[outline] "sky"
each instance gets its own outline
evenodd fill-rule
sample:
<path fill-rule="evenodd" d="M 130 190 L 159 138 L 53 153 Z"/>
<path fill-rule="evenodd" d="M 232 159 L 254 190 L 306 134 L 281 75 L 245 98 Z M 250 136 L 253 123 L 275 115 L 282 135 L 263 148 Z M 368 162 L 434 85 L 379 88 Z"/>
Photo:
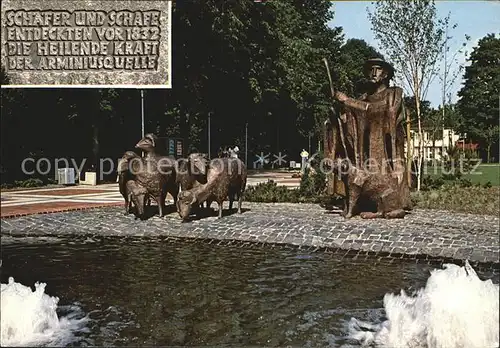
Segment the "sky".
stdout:
<path fill-rule="evenodd" d="M 464 40 L 466 34 L 471 37 L 466 47 L 465 51 L 471 52 L 481 38 L 492 32 L 500 37 L 500 1 L 482 1 L 436 1 L 438 16 L 443 18 L 451 12 L 450 23 L 458 23 L 457 27 L 449 33 L 454 37 L 450 41 L 450 52 L 455 52 L 459 50 Z M 371 24 L 368 19 L 367 8 L 373 11 L 374 7 L 370 1 L 332 1 L 335 14 L 334 19 L 328 23 L 330 27 L 342 26 L 345 40 L 352 38 L 362 39 L 384 54 L 380 48 L 371 30 Z M 430 87 L 425 99 L 430 101 L 432 107 L 438 107 L 441 103 L 441 81 L 436 77 Z M 462 79 L 460 75 L 451 90 L 453 103 L 457 100 L 457 93 L 461 87 Z M 458 54 L 458 62 L 468 64 L 464 54 Z"/>

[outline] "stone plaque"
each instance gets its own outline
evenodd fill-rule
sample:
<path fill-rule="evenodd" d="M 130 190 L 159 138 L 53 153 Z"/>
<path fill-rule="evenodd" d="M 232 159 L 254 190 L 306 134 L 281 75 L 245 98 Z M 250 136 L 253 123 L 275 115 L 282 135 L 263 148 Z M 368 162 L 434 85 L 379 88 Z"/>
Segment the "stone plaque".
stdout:
<path fill-rule="evenodd" d="M 2 32 L 1 37 L 1 67 L 6 76 L 6 81 L 2 83 L 2 87 L 83 87 L 106 88 L 171 88 L 171 0 L 2 0 L 1 13 Z"/>

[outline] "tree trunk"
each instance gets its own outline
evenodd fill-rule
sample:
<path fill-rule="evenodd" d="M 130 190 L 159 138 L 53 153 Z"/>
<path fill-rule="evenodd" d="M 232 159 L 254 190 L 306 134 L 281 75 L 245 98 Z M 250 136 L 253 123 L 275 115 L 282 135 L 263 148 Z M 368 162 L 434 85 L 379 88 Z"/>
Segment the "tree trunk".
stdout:
<path fill-rule="evenodd" d="M 421 121 L 420 98 L 419 91 L 419 87 L 417 84 L 415 87 L 415 99 L 417 119 L 418 124 L 419 140 L 419 148 L 417 162 L 417 191 L 420 191 L 421 187 L 421 171 L 423 159 L 423 147 L 424 143 L 423 138 L 423 134 Z"/>
<path fill-rule="evenodd" d="M 490 163 L 491 145 L 492 146 L 490 142 L 487 147 L 487 163 Z"/>
<path fill-rule="evenodd" d="M 445 160 L 444 159 L 445 148 L 444 141 L 444 134 L 445 126 L 444 122 L 445 118 L 445 108 L 444 97 L 443 95 L 443 100 L 442 105 L 443 103 L 442 118 L 442 126 L 441 124 L 442 130 L 442 137 L 441 156 L 441 161 Z"/>
<path fill-rule="evenodd" d="M 409 188 L 411 189 L 412 185 L 412 167 L 413 149 L 413 145 L 411 139 L 411 117 L 409 112 L 406 114 L 405 112 L 406 120 L 406 125 L 407 147 L 407 179 Z"/>
<path fill-rule="evenodd" d="M 182 151 L 183 152 L 181 156 L 182 157 L 186 156 L 187 154 L 191 152 L 191 125 L 191 117 L 190 113 L 186 113 L 184 140 Z"/>
<path fill-rule="evenodd" d="M 433 135 L 432 146 L 433 161 L 433 165 L 437 165 L 436 162 L 437 162 L 437 158 L 436 153 L 437 155 L 436 149 L 436 145 L 435 147 L 436 141 L 436 133 L 435 131 Z"/>

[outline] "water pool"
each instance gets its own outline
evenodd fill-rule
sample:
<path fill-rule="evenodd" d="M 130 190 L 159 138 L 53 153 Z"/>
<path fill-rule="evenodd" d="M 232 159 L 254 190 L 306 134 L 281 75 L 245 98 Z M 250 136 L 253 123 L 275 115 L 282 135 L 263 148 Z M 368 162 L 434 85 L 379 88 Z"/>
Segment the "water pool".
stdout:
<path fill-rule="evenodd" d="M 333 253 L 302 251 L 295 248 L 246 247 L 177 240 L 104 238 L 94 239 L 53 238 L 41 239 L 3 237 L 1 274 L 2 290 L 2 341 L 9 344 L 129 346 L 254 346 L 267 347 L 286 346 L 307 347 L 360 345 L 366 337 L 353 340 L 351 317 L 370 323 L 372 327 L 357 328 L 359 334 L 368 331 L 380 331 L 388 313 L 384 308 L 384 294 L 399 293 L 402 288 L 409 293 L 425 286 L 431 270 L 440 266 L 400 260 L 354 259 Z M 10 276 L 17 283 L 32 287 L 37 281 L 46 283 L 44 299 L 58 296 L 57 311 L 59 320 L 65 319 L 64 324 L 52 329 L 46 323 L 41 326 L 47 334 L 16 341 L 14 329 L 10 329 L 11 341 L 5 330 L 4 317 L 9 314 L 12 326 L 23 317 L 21 313 L 7 313 L 7 296 L 3 294 Z M 489 315 L 498 310 L 498 303 L 483 294 L 470 294 L 476 302 L 481 297 Z M 490 279 L 498 285 L 499 273 L 490 271 L 478 272 L 480 280 Z M 479 282 L 486 292 L 491 291 L 498 296 L 498 286 Z M 442 281 L 439 294 L 448 292 L 452 297 L 455 284 L 445 289 Z M 50 311 L 49 306 L 32 305 L 32 311 Z M 493 331 L 498 341 L 498 313 Z M 461 276 L 447 273 L 448 283 Z M 400 312 L 409 304 L 400 303 Z M 425 309 L 414 316 L 424 315 Z M 28 303 L 18 298 L 19 303 Z"/>

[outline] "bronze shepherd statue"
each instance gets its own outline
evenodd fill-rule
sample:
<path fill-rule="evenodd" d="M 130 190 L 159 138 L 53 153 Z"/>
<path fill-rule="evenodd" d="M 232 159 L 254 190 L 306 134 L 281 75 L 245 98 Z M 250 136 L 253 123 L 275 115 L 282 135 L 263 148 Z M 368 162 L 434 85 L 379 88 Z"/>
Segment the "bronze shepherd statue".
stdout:
<path fill-rule="evenodd" d="M 345 196 L 345 208 L 343 214 L 347 219 L 358 213 L 364 218 L 402 218 L 412 208 L 408 177 L 409 173 L 404 152 L 405 133 L 404 124 L 405 119 L 403 101 L 403 93 L 402 88 L 388 85 L 394 74 L 394 68 L 382 59 L 376 58 L 365 61 L 364 74 L 367 80 L 366 92 L 356 99 L 332 88 L 332 96 L 341 106 L 333 110 L 333 115 L 325 124 L 325 157 L 332 163 L 333 172 L 329 177 L 328 192 Z M 376 211 L 370 211 L 370 204 L 376 206 Z"/>

